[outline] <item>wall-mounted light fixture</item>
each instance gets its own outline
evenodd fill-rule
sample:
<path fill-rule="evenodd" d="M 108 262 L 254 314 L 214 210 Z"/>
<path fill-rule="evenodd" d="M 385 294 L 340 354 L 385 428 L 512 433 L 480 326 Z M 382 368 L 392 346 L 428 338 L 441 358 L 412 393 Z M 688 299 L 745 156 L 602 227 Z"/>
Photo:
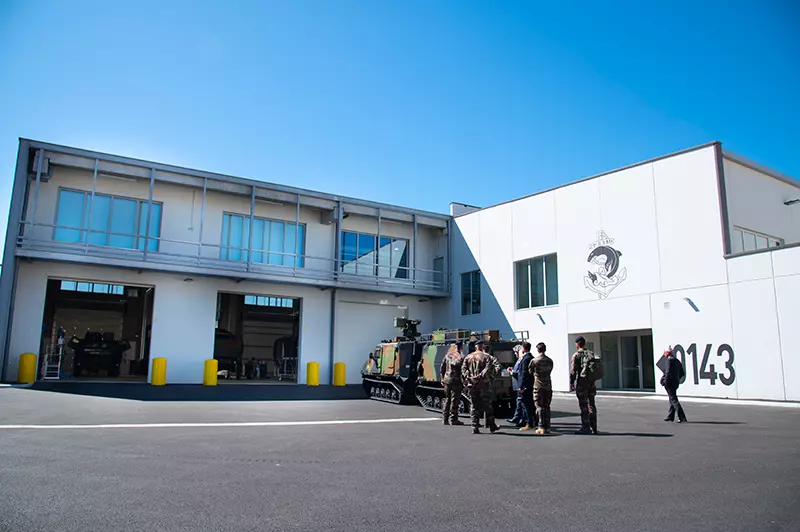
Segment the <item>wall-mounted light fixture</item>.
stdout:
<path fill-rule="evenodd" d="M 793 205 L 799 203 L 800 203 L 800 198 L 797 198 L 789 200 L 782 202 L 787 206 Z"/>
<path fill-rule="evenodd" d="M 699 308 L 696 305 L 690 298 L 686 297 L 684 297 L 683 300 L 686 301 L 695 312 L 699 312 Z"/>

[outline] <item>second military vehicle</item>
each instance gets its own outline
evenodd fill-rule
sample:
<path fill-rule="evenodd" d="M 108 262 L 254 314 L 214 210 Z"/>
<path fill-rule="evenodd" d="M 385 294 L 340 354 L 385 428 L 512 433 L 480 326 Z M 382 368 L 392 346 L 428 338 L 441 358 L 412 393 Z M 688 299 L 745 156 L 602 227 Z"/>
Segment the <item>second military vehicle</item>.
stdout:
<path fill-rule="evenodd" d="M 489 352 L 497 358 L 501 368 L 493 383 L 494 397 L 494 407 L 500 411 L 514 407 L 515 397 L 511 383 L 511 377 L 506 368 L 515 364 L 516 360 L 513 348 L 527 338 L 527 332 L 513 334 L 513 339 L 503 339 L 497 330 L 476 332 L 465 330 L 437 330 L 431 335 L 423 336 L 416 330 L 421 321 L 398 317 L 394 321 L 394 326 L 401 331 L 400 335 L 392 339 L 386 339 L 371 352 L 362 370 L 363 387 L 370 399 L 400 404 L 420 404 L 428 410 L 442 412 L 444 391 L 439 370 L 442 360 L 448 351 L 456 350 L 466 355 L 473 351 L 476 340 L 483 339 Z M 467 415 L 470 407 L 467 389 L 462 393 L 461 414 Z"/>
<path fill-rule="evenodd" d="M 513 367 L 517 359 L 513 349 L 528 339 L 527 331 L 514 332 L 511 338 L 503 339 L 497 330 L 474 332 L 463 330 L 439 330 L 433 332 L 431 341 L 425 345 L 419 364 L 418 375 L 418 382 L 415 393 L 420 404 L 428 410 L 441 413 L 444 402 L 444 388 L 441 381 L 442 377 L 440 370 L 442 361 L 448 352 L 457 351 L 465 356 L 474 350 L 475 343 L 480 339 L 484 340 L 487 352 L 496 357 L 501 369 L 493 381 L 493 407 L 496 412 L 513 411 L 516 401 L 516 394 L 513 390 L 511 374 L 507 371 L 507 367 Z M 468 415 L 470 407 L 469 393 L 466 386 L 462 392 L 462 399 L 459 408 L 460 415 Z"/>

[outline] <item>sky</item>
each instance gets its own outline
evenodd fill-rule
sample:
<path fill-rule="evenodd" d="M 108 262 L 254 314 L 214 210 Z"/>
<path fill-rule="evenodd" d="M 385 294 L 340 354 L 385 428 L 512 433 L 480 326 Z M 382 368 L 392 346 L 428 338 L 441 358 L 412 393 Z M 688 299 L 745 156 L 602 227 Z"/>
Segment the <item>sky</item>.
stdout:
<path fill-rule="evenodd" d="M 800 179 L 800 31 L 800 2 L 783 0 L 564 2 L 444 0 L 121 1 L 116 2 L 0 0 L 0 235 L 4 234 L 19 137 L 22 137 L 445 213 L 451 201 L 486 206 L 716 139 L 725 148 Z"/>

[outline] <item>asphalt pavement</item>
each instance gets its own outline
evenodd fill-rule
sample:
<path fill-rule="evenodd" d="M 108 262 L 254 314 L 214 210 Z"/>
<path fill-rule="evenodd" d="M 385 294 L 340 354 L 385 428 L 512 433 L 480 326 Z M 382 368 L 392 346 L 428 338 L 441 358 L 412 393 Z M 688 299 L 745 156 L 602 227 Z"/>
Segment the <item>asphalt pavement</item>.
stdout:
<path fill-rule="evenodd" d="M 576 399 L 557 395 L 553 403 L 554 436 L 537 436 L 507 427 L 502 433 L 473 435 L 469 427 L 447 427 L 423 408 L 392 405 L 367 400 L 211 403 L 207 402 L 145 402 L 0 387 L 0 531 L 350 531 L 354 532 L 487 530 L 610 531 L 798 532 L 800 523 L 800 409 L 755 406 L 685 403 L 689 424 L 664 423 L 666 401 L 620 397 L 598 398 L 600 436 L 572 435 L 580 422 Z"/>

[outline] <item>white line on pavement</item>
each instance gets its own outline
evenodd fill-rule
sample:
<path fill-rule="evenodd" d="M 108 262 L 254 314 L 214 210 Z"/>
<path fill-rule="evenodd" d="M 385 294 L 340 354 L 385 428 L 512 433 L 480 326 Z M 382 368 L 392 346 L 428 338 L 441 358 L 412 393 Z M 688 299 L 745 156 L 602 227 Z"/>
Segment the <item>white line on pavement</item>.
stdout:
<path fill-rule="evenodd" d="M 139 428 L 187 428 L 230 427 L 257 427 L 290 426 L 333 425 L 391 423 L 414 422 L 440 420 L 440 418 L 426 417 L 424 418 L 403 418 L 381 419 L 345 420 L 299 421 L 252 422 L 186 423 L 155 423 L 133 424 L 97 424 L 91 425 L 85 424 L 63 425 L 0 425 L 0 430 L 33 429 L 37 430 L 48 429 L 116 429 Z"/>

